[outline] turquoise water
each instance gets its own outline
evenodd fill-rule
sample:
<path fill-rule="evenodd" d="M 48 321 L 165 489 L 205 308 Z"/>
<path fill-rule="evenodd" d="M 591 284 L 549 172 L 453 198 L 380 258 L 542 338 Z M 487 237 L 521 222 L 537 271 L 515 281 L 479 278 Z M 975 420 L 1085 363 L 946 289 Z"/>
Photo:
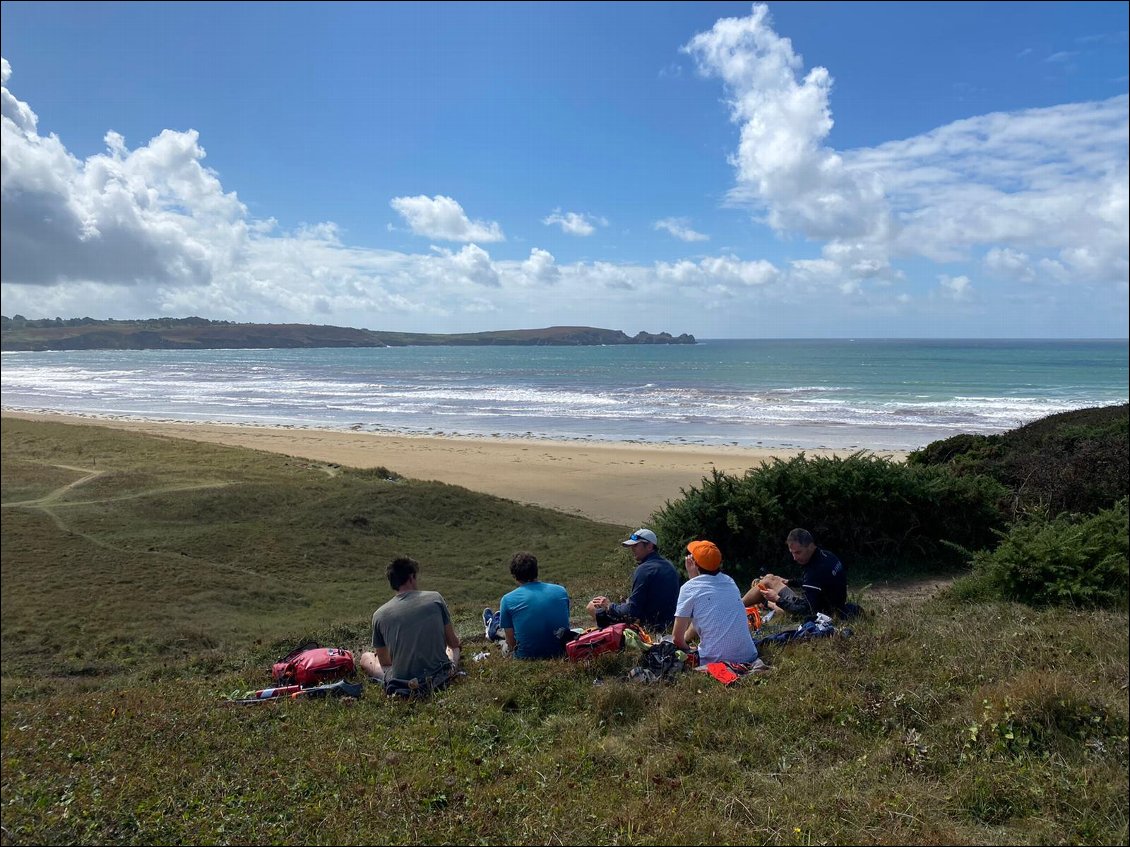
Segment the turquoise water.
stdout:
<path fill-rule="evenodd" d="M 372 349 L 151 351 L 93 351 L 2 354 L 2 401 L 4 408 L 172 420 L 209 421 L 440 434 L 815 448 L 913 449 L 960 432 L 997 433 L 1057 412 L 1128 402 L 1128 346 L 1126 341 L 910 340 L 709 340 L 690 346 L 376 348 Z"/>

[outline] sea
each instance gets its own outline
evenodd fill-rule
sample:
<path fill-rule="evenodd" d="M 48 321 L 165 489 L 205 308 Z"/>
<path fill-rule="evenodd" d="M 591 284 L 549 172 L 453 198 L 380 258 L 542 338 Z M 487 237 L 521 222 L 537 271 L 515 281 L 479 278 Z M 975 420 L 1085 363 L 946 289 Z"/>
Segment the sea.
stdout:
<path fill-rule="evenodd" d="M 1128 402 L 1128 344 L 1126 340 L 789 340 L 707 339 L 693 345 L 626 345 L 575 347 L 413 347 L 342 349 L 192 350 L 4 352 L 0 358 L 0 404 L 6 410 L 61 413 L 99 418 L 228 423 L 408 434 L 806 449 L 913 450 L 960 433 L 997 434 L 1055 413 Z"/>

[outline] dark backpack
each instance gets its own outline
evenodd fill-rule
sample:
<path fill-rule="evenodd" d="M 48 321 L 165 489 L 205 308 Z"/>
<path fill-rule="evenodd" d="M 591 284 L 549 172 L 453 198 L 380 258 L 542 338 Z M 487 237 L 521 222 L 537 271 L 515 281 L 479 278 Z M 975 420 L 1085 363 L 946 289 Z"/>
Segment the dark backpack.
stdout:
<path fill-rule="evenodd" d="M 667 681 L 673 681 L 677 675 L 687 668 L 685 655 L 680 657 L 680 652 L 673 642 L 661 641 L 648 648 L 641 656 L 640 664 L 630 672 L 629 678 L 638 681 L 646 682 Z"/>
<path fill-rule="evenodd" d="M 352 652 L 339 648 L 328 648 L 319 646 L 316 642 L 307 642 L 297 647 L 272 666 L 272 679 L 280 685 L 295 684 L 304 686 L 319 685 L 353 676 L 355 672 L 355 665 Z"/>

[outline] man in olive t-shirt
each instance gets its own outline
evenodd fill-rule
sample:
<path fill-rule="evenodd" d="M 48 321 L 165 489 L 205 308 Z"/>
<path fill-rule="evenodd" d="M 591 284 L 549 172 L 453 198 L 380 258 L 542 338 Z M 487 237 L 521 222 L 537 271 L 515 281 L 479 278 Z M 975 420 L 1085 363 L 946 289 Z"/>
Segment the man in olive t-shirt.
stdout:
<path fill-rule="evenodd" d="M 386 572 L 391 587 L 398 593 L 375 611 L 372 620 L 372 640 L 374 652 L 363 652 L 358 665 L 372 680 L 383 681 L 390 679 L 409 680 L 416 679 L 434 684 L 452 675 L 458 664 L 461 646 L 444 599 L 438 592 L 417 590 L 419 564 L 405 556 L 388 564 Z"/>

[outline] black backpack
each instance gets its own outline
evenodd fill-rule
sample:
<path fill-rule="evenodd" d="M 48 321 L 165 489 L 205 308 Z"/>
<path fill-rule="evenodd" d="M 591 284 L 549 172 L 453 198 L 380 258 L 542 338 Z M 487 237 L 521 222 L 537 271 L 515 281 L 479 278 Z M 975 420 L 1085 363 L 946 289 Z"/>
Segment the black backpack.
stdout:
<path fill-rule="evenodd" d="M 648 648 L 641 656 L 640 665 L 632 670 L 629 675 L 631 679 L 643 682 L 673 681 L 679 673 L 686 669 L 685 658 L 679 658 L 680 651 L 672 641 L 661 641 Z"/>

